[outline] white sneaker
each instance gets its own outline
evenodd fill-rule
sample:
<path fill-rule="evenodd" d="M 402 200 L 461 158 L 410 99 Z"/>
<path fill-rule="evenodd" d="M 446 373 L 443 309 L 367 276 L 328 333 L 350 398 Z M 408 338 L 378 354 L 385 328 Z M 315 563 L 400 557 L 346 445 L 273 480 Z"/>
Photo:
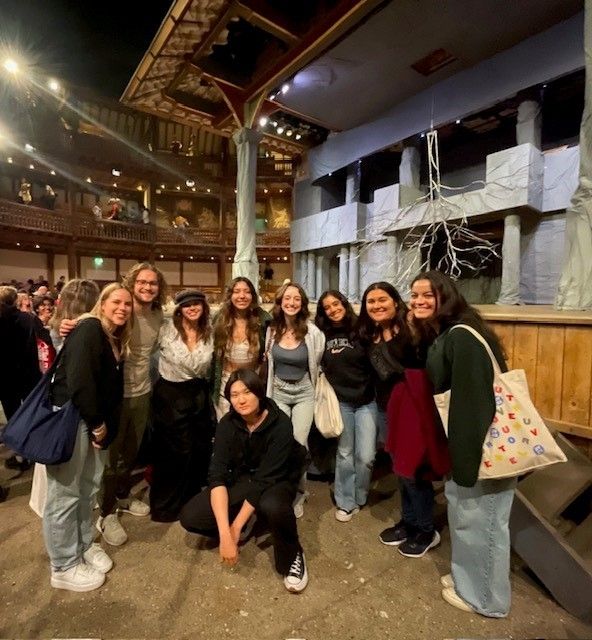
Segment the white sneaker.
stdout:
<path fill-rule="evenodd" d="M 142 517 L 146 516 L 150 514 L 150 508 L 147 504 L 136 498 L 129 497 L 131 498 L 123 499 L 118 501 L 118 506 L 119 510 L 130 514 L 136 516 Z"/>
<path fill-rule="evenodd" d="M 449 588 L 445 588 L 440 592 L 444 600 L 453 606 L 463 611 L 468 612 L 474 612 L 474 609 L 458 595 L 455 591 L 454 586 Z"/>
<path fill-rule="evenodd" d="M 335 517 L 337 521 L 344 522 L 349 522 L 353 517 L 355 515 L 360 511 L 359 507 L 355 507 L 355 508 L 349 511 L 342 509 L 338 508 L 335 512 Z"/>
<path fill-rule="evenodd" d="M 117 514 L 111 514 L 105 517 L 101 517 L 97 520 L 96 527 L 102 535 L 105 542 L 113 546 L 121 546 L 127 541 L 128 537 L 117 516 Z"/>
<path fill-rule="evenodd" d="M 304 504 L 307 500 L 309 496 L 309 493 L 305 491 L 304 493 L 298 495 L 294 502 L 293 506 L 294 514 L 297 519 L 301 518 L 304 514 Z"/>
<path fill-rule="evenodd" d="M 58 571 L 52 570 L 50 583 L 53 588 L 64 589 L 77 592 L 85 592 L 97 589 L 102 586 L 105 580 L 105 575 L 89 564 L 81 563 L 64 571 Z"/>
<path fill-rule="evenodd" d="M 454 582 L 452 576 L 452 574 L 447 574 L 445 575 L 440 577 L 440 582 L 443 587 L 448 588 L 454 588 Z"/>
<path fill-rule="evenodd" d="M 304 555 L 302 551 L 297 553 L 297 554 L 287 574 L 284 578 L 284 584 L 287 590 L 294 593 L 300 593 L 305 589 L 308 583 L 308 574 Z"/>
<path fill-rule="evenodd" d="M 113 568 L 113 562 L 111 559 L 98 543 L 93 543 L 83 554 L 83 558 L 86 563 L 102 573 L 105 574 Z"/>

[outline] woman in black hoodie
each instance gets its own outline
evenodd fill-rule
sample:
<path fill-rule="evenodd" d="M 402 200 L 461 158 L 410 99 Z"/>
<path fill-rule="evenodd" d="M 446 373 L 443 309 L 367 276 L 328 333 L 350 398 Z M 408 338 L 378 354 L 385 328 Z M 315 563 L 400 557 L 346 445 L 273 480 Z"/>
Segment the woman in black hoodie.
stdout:
<path fill-rule="evenodd" d="M 291 421 L 265 393 L 265 387 L 258 374 L 249 369 L 239 369 L 230 374 L 224 393 L 231 406 L 230 412 L 223 417 L 217 427 L 209 475 L 209 487 L 190 500 L 182 509 L 180 519 L 182 526 L 189 531 L 219 538 L 221 561 L 231 566 L 238 562 L 238 546 L 243 528 L 253 522 L 255 514 L 263 516 L 268 523 L 273 537 L 276 570 L 284 576 L 284 585 L 290 592 L 300 592 L 307 586 L 308 578 L 304 555 L 299 542 L 295 516 L 292 506 L 306 459 L 306 449 L 294 440 Z"/>

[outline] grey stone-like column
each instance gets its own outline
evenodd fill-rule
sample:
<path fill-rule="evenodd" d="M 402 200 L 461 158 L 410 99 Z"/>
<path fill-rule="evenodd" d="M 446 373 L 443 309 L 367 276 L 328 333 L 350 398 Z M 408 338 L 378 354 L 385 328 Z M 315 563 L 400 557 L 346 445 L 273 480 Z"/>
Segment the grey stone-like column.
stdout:
<path fill-rule="evenodd" d="M 348 267 L 348 300 L 353 303 L 359 302 L 359 260 L 358 247 L 355 245 L 350 245 Z"/>
<path fill-rule="evenodd" d="M 420 185 L 420 155 L 418 149 L 412 146 L 404 147 L 401 157 L 399 172 L 399 184 L 405 186 L 419 189 Z"/>
<path fill-rule="evenodd" d="M 322 254 L 316 254 L 316 286 L 315 284 L 316 291 L 316 300 L 318 300 L 322 294 L 326 289 L 326 285 L 328 278 L 328 273 L 325 273 L 325 267 L 327 262 L 325 256 Z"/>
<path fill-rule="evenodd" d="M 348 275 L 348 268 L 349 252 L 348 247 L 344 246 L 340 248 L 339 259 L 339 291 L 343 294 L 347 296 L 349 291 L 348 284 L 349 280 Z"/>
<path fill-rule="evenodd" d="M 297 265 L 297 269 L 293 274 L 293 278 L 296 282 L 300 283 L 304 290 L 307 291 L 307 279 L 308 275 L 307 268 L 307 256 L 306 252 L 301 252 L 294 254 L 295 258 L 296 258 L 295 263 Z"/>
<path fill-rule="evenodd" d="M 520 262 L 521 254 L 520 247 L 521 225 L 520 216 L 516 214 L 506 215 L 504 222 L 504 231 L 502 247 L 502 268 L 501 287 L 499 297 L 496 304 L 516 305 L 521 304 L 520 295 Z"/>
<path fill-rule="evenodd" d="M 314 251 L 310 251 L 307 255 L 307 273 L 308 289 L 305 290 L 310 300 L 315 300 L 316 284 L 316 266 L 315 255 Z"/>
<path fill-rule="evenodd" d="M 360 196 L 361 168 L 361 162 L 357 161 L 347 167 L 345 203 L 359 202 Z"/>
<path fill-rule="evenodd" d="M 384 280 L 397 287 L 397 282 L 399 278 L 400 250 L 401 249 L 400 242 L 396 235 L 392 234 L 386 235 L 387 257 L 386 266 L 384 276 Z"/>
<path fill-rule="evenodd" d="M 541 148 L 541 134 L 542 122 L 541 109 L 539 103 L 535 101 L 528 100 L 521 102 L 518 107 L 516 129 L 516 137 L 518 145 L 526 143 L 530 143 L 539 149 Z"/>
<path fill-rule="evenodd" d="M 249 278 L 257 290 L 258 289 L 259 271 L 259 266 L 256 253 L 255 209 L 257 163 L 257 149 L 263 134 L 248 128 L 243 128 L 236 131 L 232 136 L 237 148 L 237 222 L 236 251 L 232 268 L 232 278 L 240 276 Z"/>

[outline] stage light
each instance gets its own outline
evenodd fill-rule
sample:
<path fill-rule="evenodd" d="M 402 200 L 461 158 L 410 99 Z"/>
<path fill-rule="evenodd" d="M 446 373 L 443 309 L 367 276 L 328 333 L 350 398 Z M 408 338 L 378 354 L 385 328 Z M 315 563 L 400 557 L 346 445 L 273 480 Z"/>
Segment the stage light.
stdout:
<path fill-rule="evenodd" d="M 60 85 L 57 80 L 51 78 L 48 82 L 48 86 L 50 90 L 56 93 L 60 90 Z"/>
<path fill-rule="evenodd" d="M 138 185 L 137 188 L 138 191 L 143 191 L 143 189 L 142 185 Z"/>
<path fill-rule="evenodd" d="M 38 249 L 40 249 L 40 245 L 39 244 L 35 244 L 35 248 Z"/>
<path fill-rule="evenodd" d="M 161 184 L 160 187 L 161 189 L 165 189 L 166 188 L 165 184 Z"/>
<path fill-rule="evenodd" d="M 211 189 L 209 188 L 207 188 L 207 193 L 210 193 L 211 191 Z"/>
<path fill-rule="evenodd" d="M 281 135 L 284 131 L 284 127 L 282 126 L 278 126 L 277 131 L 277 133 Z"/>
<path fill-rule="evenodd" d="M 284 96 L 290 89 L 290 85 L 288 83 L 284 83 L 281 88 L 281 92 Z"/>
<path fill-rule="evenodd" d="M 25 147 L 24 145 L 25 151 L 30 152 L 28 153 L 35 151 L 35 149 L 31 144 L 27 143 L 26 142 Z"/>
<path fill-rule="evenodd" d="M 32 164 L 30 164 L 29 167 L 29 169 L 34 170 L 35 168 L 36 167 Z"/>
<path fill-rule="evenodd" d="M 12 74 L 14 74 L 18 73 L 19 69 L 19 65 L 18 64 L 15 60 L 11 58 L 6 58 L 3 64 L 3 65 L 6 71 L 7 71 Z"/>
<path fill-rule="evenodd" d="M 193 256 L 189 256 L 189 259 L 192 260 L 195 258 Z"/>
<path fill-rule="evenodd" d="M 287 130 L 286 133 L 287 136 L 290 137 L 293 135 L 293 131 L 290 129 L 291 130 Z"/>
<path fill-rule="evenodd" d="M 176 190 L 180 191 L 181 188 L 178 184 L 176 187 Z"/>
<path fill-rule="evenodd" d="M 279 189 L 279 193 L 282 194 L 283 193 L 283 189 Z"/>
<path fill-rule="evenodd" d="M 111 172 L 113 177 L 120 177 L 121 175 L 121 170 L 119 169 L 113 168 Z"/>
<path fill-rule="evenodd" d="M 91 177 L 87 177 L 86 180 L 87 183 L 92 183 L 92 181 Z"/>
<path fill-rule="evenodd" d="M 259 124 L 261 127 L 265 127 L 268 123 L 268 118 L 264 116 L 263 116 L 259 118 Z"/>
<path fill-rule="evenodd" d="M 196 192 L 196 187 L 192 187 L 192 192 Z"/>
<path fill-rule="evenodd" d="M 53 170 L 50 170 L 50 174 L 54 176 L 56 175 L 56 174 L 55 170 L 51 169 Z"/>
<path fill-rule="evenodd" d="M 186 186 L 190 188 L 195 186 L 195 182 L 193 179 L 189 178 L 186 181 Z"/>
<path fill-rule="evenodd" d="M 104 260 L 102 257 L 98 256 L 93 258 L 93 263 L 95 268 L 99 268 L 103 266 L 104 262 Z"/>
<path fill-rule="evenodd" d="M 8 157 L 7 160 L 7 162 L 11 164 L 13 163 L 13 159 L 12 157 Z"/>
<path fill-rule="evenodd" d="M 268 193 L 268 189 L 266 187 L 264 190 L 265 195 L 266 194 Z"/>
<path fill-rule="evenodd" d="M 117 183 L 113 183 L 112 187 L 113 186 L 115 188 L 117 188 Z"/>
<path fill-rule="evenodd" d="M 462 123 L 461 122 L 461 121 L 460 119 L 456 119 L 455 123 L 458 124 Z"/>
<path fill-rule="evenodd" d="M 274 128 L 278 126 L 278 122 L 276 121 L 272 121 L 271 123 Z"/>
<path fill-rule="evenodd" d="M 295 137 L 296 140 L 300 140 L 302 137 L 303 136 L 299 133 L 297 133 Z"/>
<path fill-rule="evenodd" d="M 164 254 L 160 254 L 160 257 L 161 259 L 164 258 Z"/>

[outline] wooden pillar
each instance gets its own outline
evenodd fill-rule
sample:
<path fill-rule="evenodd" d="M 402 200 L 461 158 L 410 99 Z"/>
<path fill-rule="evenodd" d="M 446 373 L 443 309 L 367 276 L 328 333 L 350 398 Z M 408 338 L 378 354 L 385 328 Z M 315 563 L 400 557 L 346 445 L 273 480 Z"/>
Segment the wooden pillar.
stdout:
<path fill-rule="evenodd" d="M 77 267 L 78 263 L 77 257 L 73 240 L 69 240 L 67 248 L 67 260 L 68 276 L 68 280 L 78 277 Z"/>
<path fill-rule="evenodd" d="M 120 263 L 120 258 L 116 256 L 115 261 L 115 278 L 117 282 L 121 282 Z"/>
<path fill-rule="evenodd" d="M 52 250 L 48 250 L 46 255 L 47 277 L 50 287 L 55 286 L 55 280 L 54 261 L 55 255 Z"/>
<path fill-rule="evenodd" d="M 218 285 L 222 293 L 224 292 L 225 282 L 225 264 L 226 258 L 225 254 L 221 254 L 218 258 Z"/>
<path fill-rule="evenodd" d="M 183 287 L 184 287 L 184 264 L 183 260 L 180 260 L 179 264 L 180 274 L 180 286 Z"/>

